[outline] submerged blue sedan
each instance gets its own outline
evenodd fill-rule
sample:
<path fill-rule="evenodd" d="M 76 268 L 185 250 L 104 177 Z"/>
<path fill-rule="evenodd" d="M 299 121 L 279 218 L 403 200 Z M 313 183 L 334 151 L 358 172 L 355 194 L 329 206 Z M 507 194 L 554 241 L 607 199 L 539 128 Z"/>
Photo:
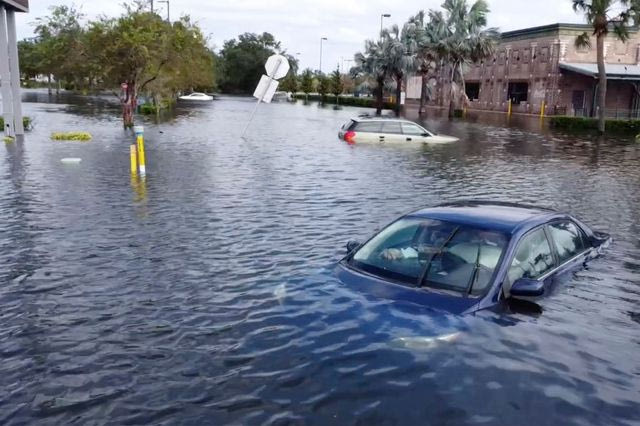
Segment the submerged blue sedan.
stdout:
<path fill-rule="evenodd" d="M 609 235 L 594 231 L 572 216 L 547 209 L 516 204 L 478 201 L 464 201 L 420 210 L 400 218 L 363 244 L 351 241 L 347 246 L 348 255 L 338 264 L 336 271 L 338 278 L 347 285 L 381 297 L 412 302 L 459 314 L 465 314 L 498 306 L 501 302 L 510 298 L 536 298 L 551 292 L 559 278 L 564 274 L 582 267 L 588 261 L 598 256 L 610 240 Z"/>

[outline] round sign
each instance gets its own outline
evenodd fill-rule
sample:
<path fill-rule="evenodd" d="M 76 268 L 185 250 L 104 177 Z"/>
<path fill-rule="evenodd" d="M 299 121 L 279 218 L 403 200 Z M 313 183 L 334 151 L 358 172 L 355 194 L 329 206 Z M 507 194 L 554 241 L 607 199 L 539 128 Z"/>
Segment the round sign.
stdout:
<path fill-rule="evenodd" d="M 287 58 L 281 55 L 276 54 L 269 57 L 265 65 L 265 69 L 268 76 L 276 80 L 286 76 L 290 68 Z"/>

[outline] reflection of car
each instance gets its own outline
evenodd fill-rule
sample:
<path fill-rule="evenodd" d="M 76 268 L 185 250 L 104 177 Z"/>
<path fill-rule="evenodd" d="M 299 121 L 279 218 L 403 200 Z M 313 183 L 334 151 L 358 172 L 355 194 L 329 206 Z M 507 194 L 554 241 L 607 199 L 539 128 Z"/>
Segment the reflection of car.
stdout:
<path fill-rule="evenodd" d="M 213 96 L 207 95 L 203 93 L 202 93 L 195 92 L 188 95 L 180 96 L 179 99 L 185 101 L 211 101 L 214 99 Z"/>
<path fill-rule="evenodd" d="M 385 298 L 404 300 L 456 313 L 468 313 L 497 306 L 509 298 L 525 298 L 538 297 L 550 292 L 560 276 L 579 267 L 599 254 L 601 250 L 610 240 L 608 235 L 595 232 L 578 220 L 568 215 L 545 209 L 506 203 L 468 201 L 443 205 L 414 212 L 398 219 L 362 245 L 351 241 L 347 246 L 349 254 L 338 264 L 336 271 L 338 278 L 345 284 Z"/>
<path fill-rule="evenodd" d="M 432 143 L 437 144 L 454 142 L 460 139 L 451 136 L 439 135 L 428 130 L 417 124 L 407 120 L 391 118 L 362 116 L 355 118 L 344 124 L 339 132 L 339 138 L 349 143 L 379 143 L 400 144 L 423 143 Z"/>

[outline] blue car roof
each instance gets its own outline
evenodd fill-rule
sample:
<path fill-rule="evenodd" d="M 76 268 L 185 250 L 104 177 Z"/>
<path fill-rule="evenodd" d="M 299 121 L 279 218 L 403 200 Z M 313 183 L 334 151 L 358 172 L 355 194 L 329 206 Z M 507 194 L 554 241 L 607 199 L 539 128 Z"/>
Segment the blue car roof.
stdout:
<path fill-rule="evenodd" d="M 444 204 L 435 207 L 423 209 L 407 215 L 411 217 L 421 217 L 445 221 L 468 226 L 511 234 L 524 227 L 534 227 L 547 221 L 556 216 L 563 216 L 550 209 L 513 203 L 491 202 L 470 200 Z"/>

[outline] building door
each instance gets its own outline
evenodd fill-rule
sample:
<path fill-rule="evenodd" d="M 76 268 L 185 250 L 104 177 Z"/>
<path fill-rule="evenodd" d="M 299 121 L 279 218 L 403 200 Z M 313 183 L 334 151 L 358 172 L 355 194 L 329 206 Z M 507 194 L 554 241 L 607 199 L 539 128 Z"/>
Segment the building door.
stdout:
<path fill-rule="evenodd" d="M 575 116 L 585 116 L 585 90 L 574 90 L 572 94 L 572 107 Z"/>

